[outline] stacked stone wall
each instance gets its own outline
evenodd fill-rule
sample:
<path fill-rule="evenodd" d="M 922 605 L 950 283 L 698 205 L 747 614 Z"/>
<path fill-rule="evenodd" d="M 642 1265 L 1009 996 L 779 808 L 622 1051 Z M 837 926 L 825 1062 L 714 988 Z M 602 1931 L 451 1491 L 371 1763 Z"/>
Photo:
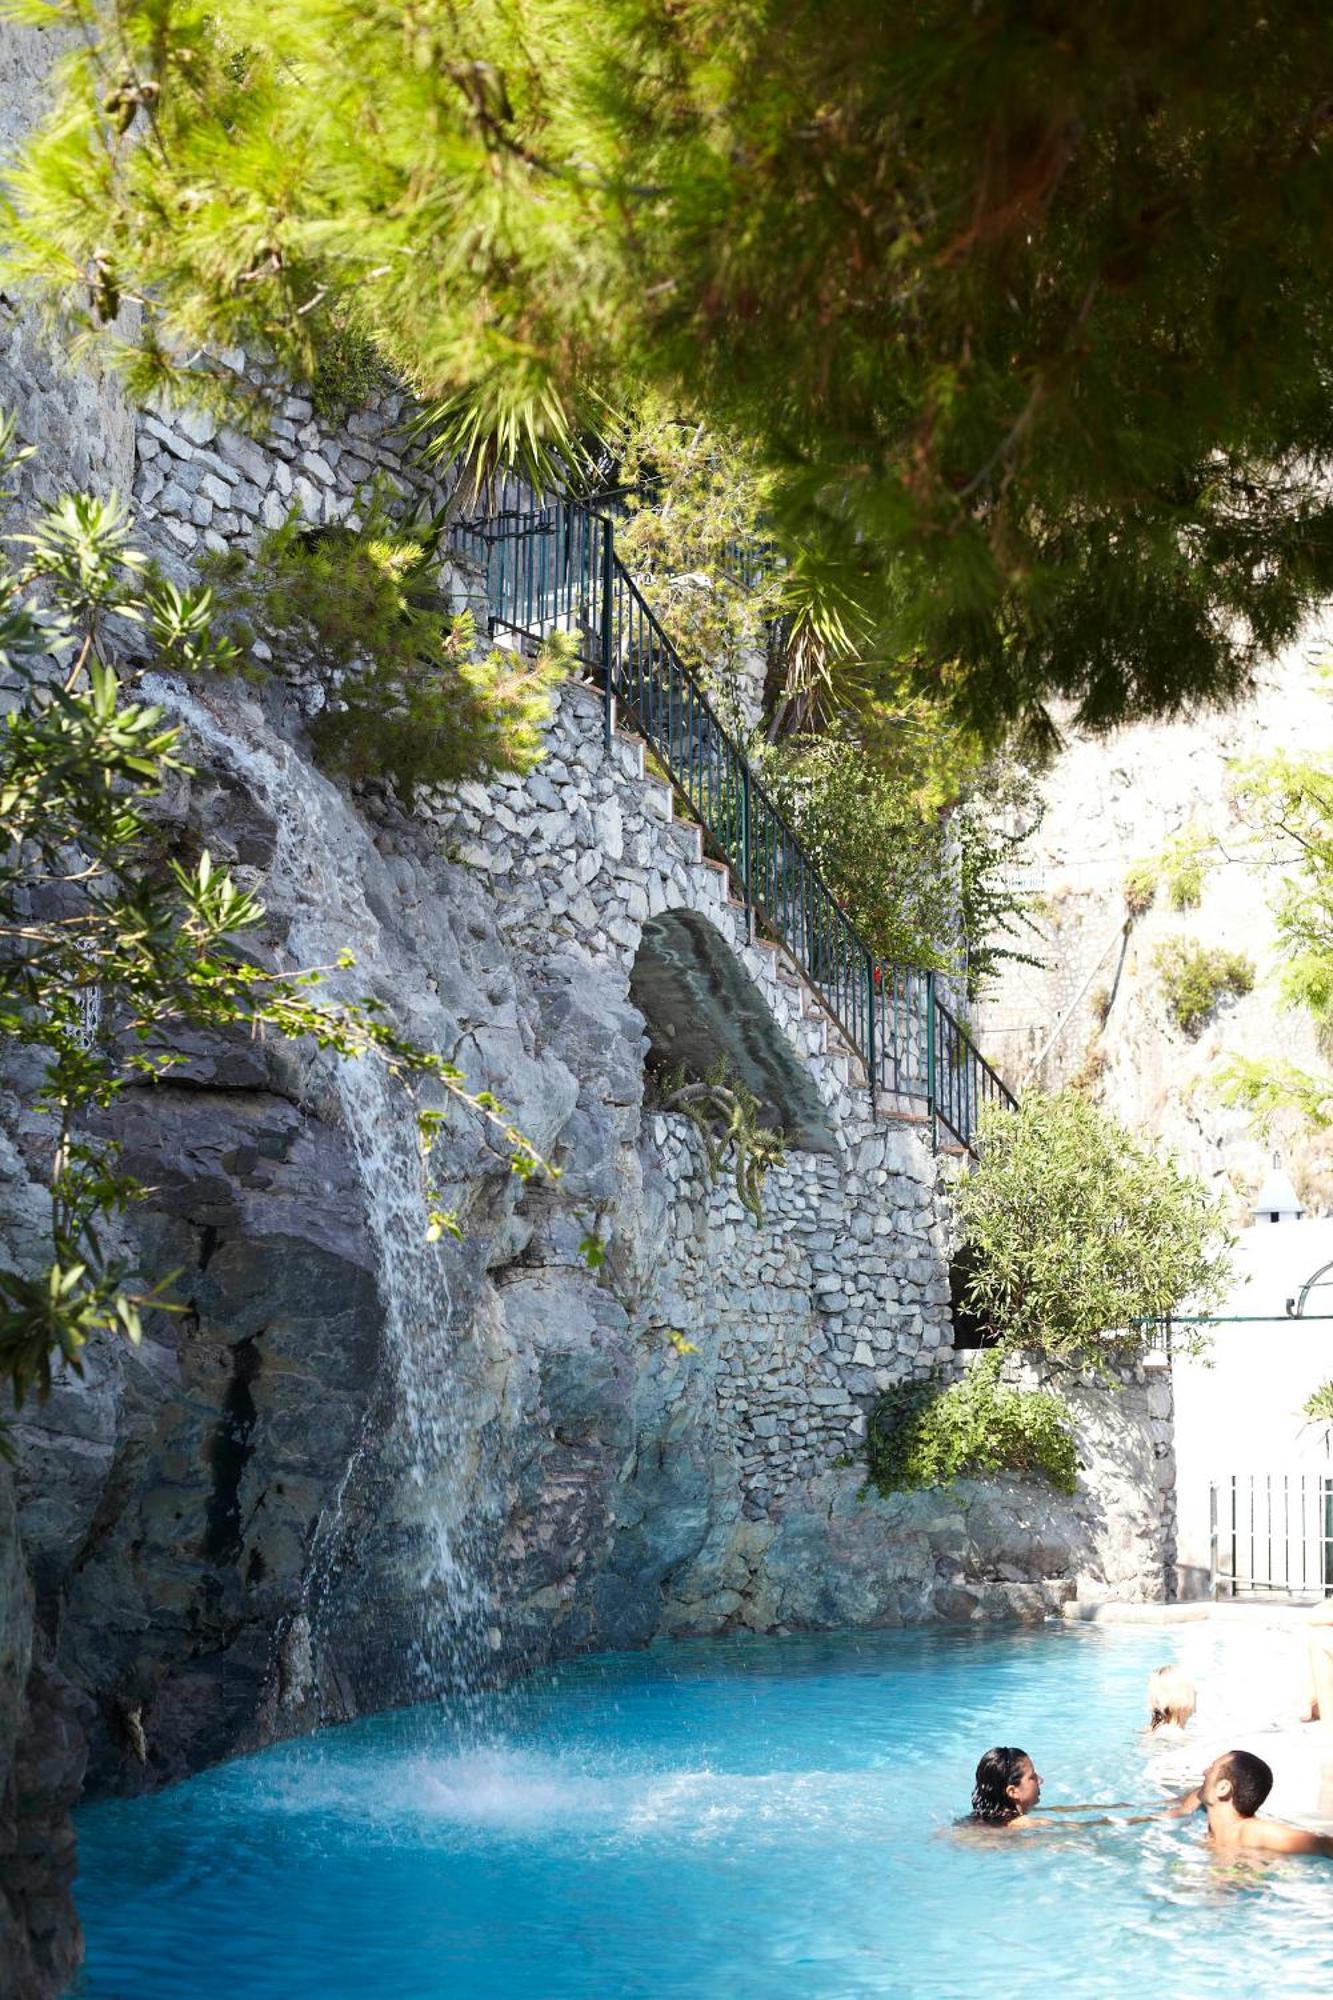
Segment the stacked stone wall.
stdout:
<path fill-rule="evenodd" d="M 246 433 L 201 411 L 141 412 L 137 421 L 133 491 L 137 519 L 167 569 L 181 575 L 190 573 L 202 554 L 249 547 L 294 515 L 309 526 L 360 525 L 374 491 L 387 501 L 437 507 L 445 497 L 442 484 L 412 457 L 402 429 L 410 407 L 402 392 L 387 389 L 372 408 L 353 410 L 338 420 L 317 417 L 308 394 L 285 392 L 280 379 L 238 354 L 230 359 L 250 376 L 268 404 L 255 434 Z"/>

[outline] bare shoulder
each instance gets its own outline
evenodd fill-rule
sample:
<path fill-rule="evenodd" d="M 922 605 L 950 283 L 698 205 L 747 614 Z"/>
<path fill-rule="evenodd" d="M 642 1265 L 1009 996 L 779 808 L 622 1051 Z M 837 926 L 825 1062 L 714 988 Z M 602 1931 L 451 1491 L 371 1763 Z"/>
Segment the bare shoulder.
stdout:
<path fill-rule="evenodd" d="M 985 1822 L 970 1816 L 957 1820 L 949 1827 L 941 1830 L 969 1844 L 991 1845 L 1007 1843 L 1016 1834 L 1054 1830 L 1028 1815 L 1021 1815 L 1007 1822 Z"/>
<path fill-rule="evenodd" d="M 1274 1820 L 1256 1818 L 1248 1823 L 1242 1844 L 1249 1849 L 1274 1853 L 1319 1855 L 1333 1857 L 1333 1838 Z"/>

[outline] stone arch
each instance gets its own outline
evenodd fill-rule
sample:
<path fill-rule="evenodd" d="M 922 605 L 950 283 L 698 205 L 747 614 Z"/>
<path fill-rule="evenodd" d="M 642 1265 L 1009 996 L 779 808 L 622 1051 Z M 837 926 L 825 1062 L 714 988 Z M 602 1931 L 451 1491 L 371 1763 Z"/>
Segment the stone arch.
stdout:
<path fill-rule="evenodd" d="M 646 920 L 630 974 L 630 996 L 645 1018 L 652 1057 L 665 1067 L 683 1064 L 693 1073 L 703 1074 L 722 1057 L 757 1099 L 766 1121 L 782 1128 L 794 1145 L 823 1153 L 837 1149 L 837 1130 L 806 1066 L 798 1057 L 754 981 L 713 924 L 696 910 L 674 907 Z"/>

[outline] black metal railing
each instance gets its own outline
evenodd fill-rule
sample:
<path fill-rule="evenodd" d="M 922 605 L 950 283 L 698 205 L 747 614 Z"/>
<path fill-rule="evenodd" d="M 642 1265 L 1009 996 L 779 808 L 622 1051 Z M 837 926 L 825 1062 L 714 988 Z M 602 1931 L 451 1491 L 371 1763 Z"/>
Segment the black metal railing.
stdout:
<path fill-rule="evenodd" d="M 872 1096 L 912 1100 L 964 1147 L 973 1145 L 979 1113 L 989 1102 L 1012 1106 L 1015 1100 L 938 993 L 936 973 L 880 960 L 862 941 L 618 557 L 613 519 L 569 500 L 537 502 L 509 488 L 483 516 L 458 522 L 451 530 L 451 545 L 485 572 L 491 632 L 537 643 L 557 629 L 578 635 L 579 655 L 602 689 L 608 742 L 618 713 L 645 739 L 731 876 L 760 929 L 784 948 L 864 1063 Z"/>

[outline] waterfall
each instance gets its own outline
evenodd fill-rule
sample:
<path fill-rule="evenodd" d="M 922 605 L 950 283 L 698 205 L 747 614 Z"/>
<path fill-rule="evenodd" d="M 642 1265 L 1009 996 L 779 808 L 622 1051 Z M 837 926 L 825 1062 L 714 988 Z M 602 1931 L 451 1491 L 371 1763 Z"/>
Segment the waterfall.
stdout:
<path fill-rule="evenodd" d="M 419 1614 L 412 1675 L 422 1694 L 476 1694 L 496 1640 L 482 1550 L 498 1496 L 477 1497 L 478 1426 L 457 1380 L 465 1340 L 456 1327 L 447 1265 L 457 1249 L 425 1241 L 427 1219 L 414 1109 L 402 1087 L 372 1058 L 330 1063 L 330 1079 L 358 1167 L 379 1274 L 386 1351 L 393 1369 L 396 1409 L 390 1434 L 375 1441 L 364 1421 L 341 1479 L 316 1524 L 306 1562 L 306 1606 L 318 1648 L 336 1570 L 349 1533 L 348 1501 L 364 1471 L 402 1460 L 397 1513 L 412 1535 Z M 250 700 L 229 688 L 225 721 L 214 714 L 203 695 L 165 676 L 150 675 L 141 683 L 144 696 L 158 702 L 206 749 L 211 764 L 240 778 L 277 824 L 277 841 L 265 894 L 283 919 L 293 965 L 331 965 L 344 948 L 356 955 L 357 970 L 327 978 L 330 992 L 364 992 L 382 958 L 382 926 L 367 905 L 354 858 L 368 838 L 363 824 L 338 790 L 274 734 Z"/>

